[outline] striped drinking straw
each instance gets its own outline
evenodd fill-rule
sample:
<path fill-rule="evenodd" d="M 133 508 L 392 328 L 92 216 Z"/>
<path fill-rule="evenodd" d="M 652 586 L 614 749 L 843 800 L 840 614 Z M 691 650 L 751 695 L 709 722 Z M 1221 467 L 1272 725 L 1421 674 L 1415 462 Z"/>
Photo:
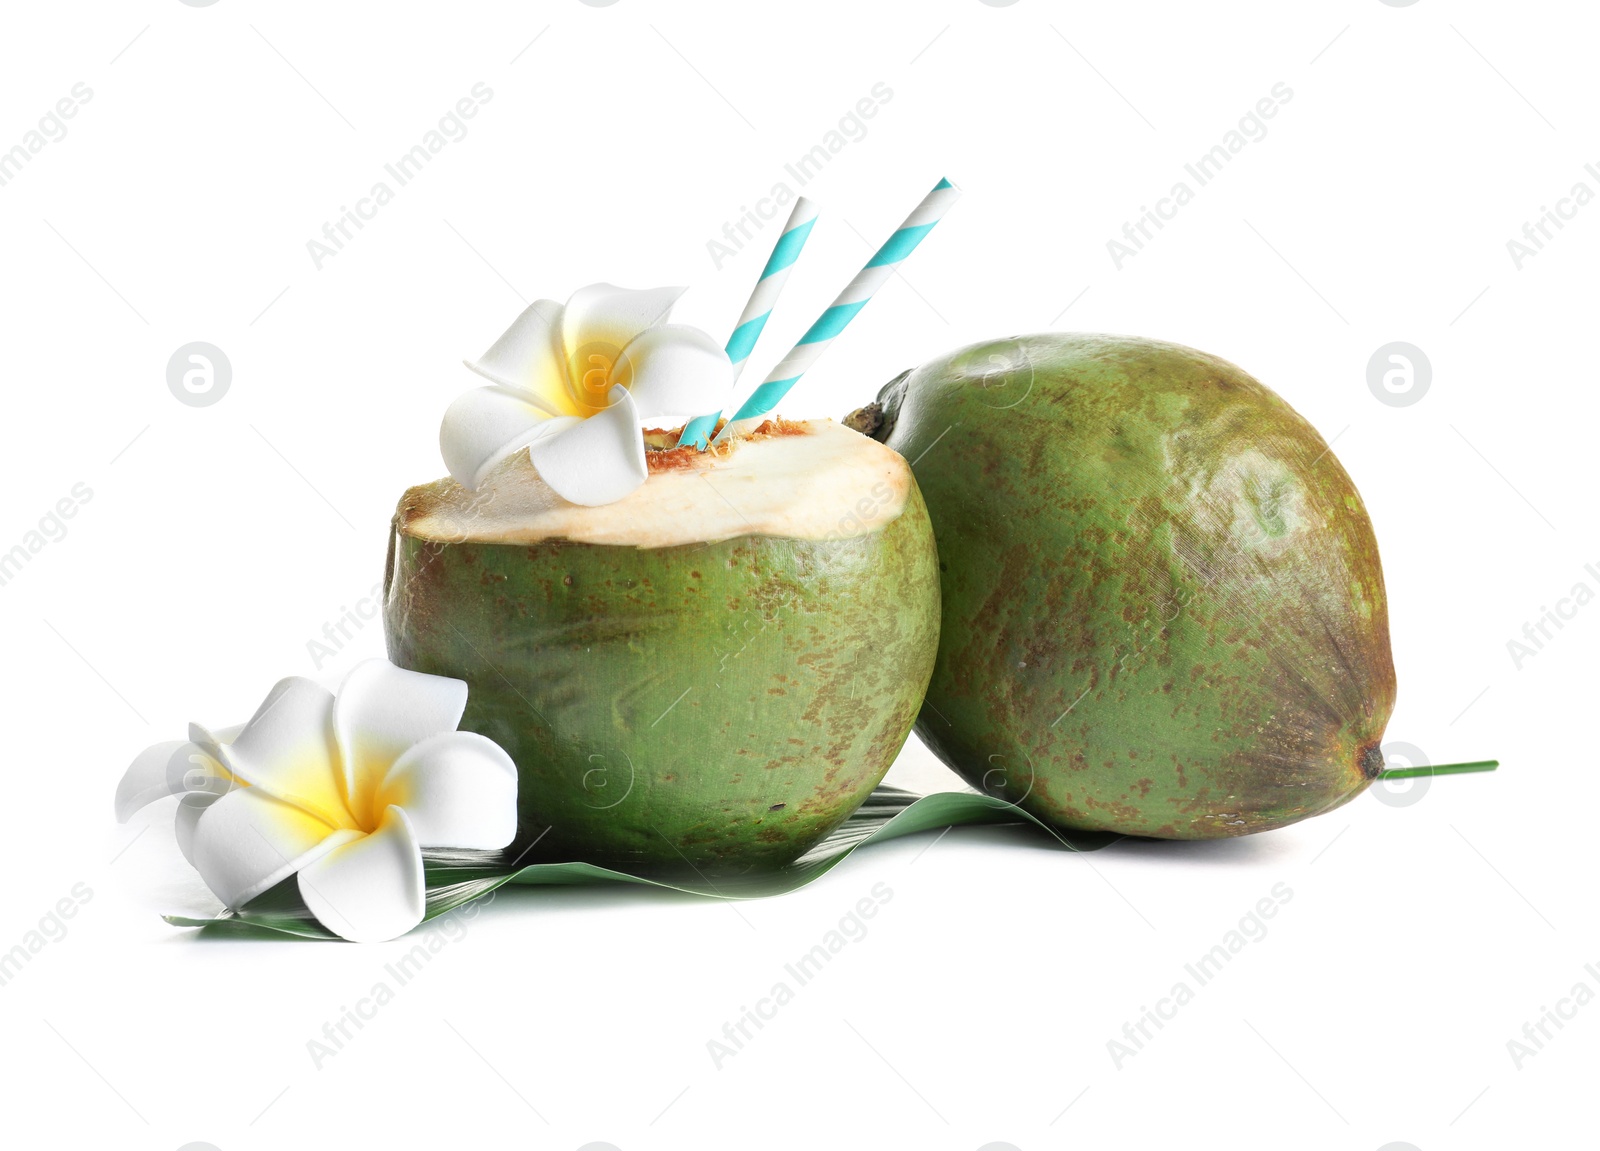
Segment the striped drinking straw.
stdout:
<path fill-rule="evenodd" d="M 942 179 L 817 320 L 797 344 L 735 413 L 714 442 L 725 440 L 737 422 L 769 414 L 871 298 L 877 289 L 894 273 L 961 194 L 948 180 Z"/>
<path fill-rule="evenodd" d="M 734 367 L 733 381 L 736 382 L 751 354 L 794 264 L 811 233 L 817 214 L 814 203 L 802 196 L 797 201 L 726 346 L 726 351 Z M 721 413 L 720 409 L 692 420 L 685 426 L 678 445 L 692 444 L 704 449 Z"/>

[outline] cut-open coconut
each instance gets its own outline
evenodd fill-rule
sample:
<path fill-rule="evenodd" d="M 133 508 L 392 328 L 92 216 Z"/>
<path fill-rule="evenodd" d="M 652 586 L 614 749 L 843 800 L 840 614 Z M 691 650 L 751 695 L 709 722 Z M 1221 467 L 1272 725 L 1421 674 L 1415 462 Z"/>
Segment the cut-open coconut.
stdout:
<path fill-rule="evenodd" d="M 645 870 L 686 866 L 723 873 L 779 865 L 801 855 L 848 815 L 877 785 L 909 733 L 933 667 L 939 620 L 938 560 L 926 510 L 908 464 L 891 449 L 836 423 L 772 421 L 709 452 L 674 448 L 676 432 L 647 432 L 647 483 L 616 503 L 584 508 L 555 496 L 520 452 L 472 492 L 447 479 L 408 490 L 394 518 L 386 580 L 385 618 L 390 658 L 402 667 L 465 679 L 471 688 L 463 729 L 479 731 L 507 749 L 519 767 L 520 844 L 538 843 L 527 859 L 570 858 Z"/>

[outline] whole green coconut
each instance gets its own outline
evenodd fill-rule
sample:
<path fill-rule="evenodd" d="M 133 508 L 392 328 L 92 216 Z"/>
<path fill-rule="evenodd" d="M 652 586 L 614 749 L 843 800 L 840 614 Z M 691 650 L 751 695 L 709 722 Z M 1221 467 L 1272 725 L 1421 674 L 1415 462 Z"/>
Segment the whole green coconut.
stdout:
<path fill-rule="evenodd" d="M 1055 827 L 1177 839 L 1221 838 L 1280 827 L 1340 805 L 1364 790 L 1383 768 L 1380 740 L 1396 698 L 1384 587 L 1372 525 L 1353 483 L 1320 435 L 1277 395 L 1225 360 L 1180 345 L 1125 336 L 1057 334 L 1022 337 L 962 349 L 901 375 L 848 421 L 911 460 L 935 528 L 943 596 L 938 658 L 916 730 L 935 753 L 976 787 L 1012 801 Z"/>

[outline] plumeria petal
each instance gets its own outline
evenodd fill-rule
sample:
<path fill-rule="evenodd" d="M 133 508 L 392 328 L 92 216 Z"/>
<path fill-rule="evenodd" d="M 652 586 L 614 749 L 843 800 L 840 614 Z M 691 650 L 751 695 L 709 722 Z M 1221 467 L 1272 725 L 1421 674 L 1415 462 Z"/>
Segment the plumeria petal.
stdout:
<path fill-rule="evenodd" d="M 381 812 L 383 806 L 373 806 L 372 796 L 393 765 L 413 746 L 439 734 L 455 732 L 466 705 L 468 685 L 462 680 L 404 670 L 384 659 L 371 659 L 358 664 L 341 684 L 333 708 L 333 723 L 340 755 L 348 808 L 365 827 L 375 826 L 376 820 L 363 818 Z"/>
<path fill-rule="evenodd" d="M 231 774 L 222 764 L 220 758 L 222 744 L 236 737 L 245 725 L 235 725 L 216 734 L 228 737 L 220 741 L 191 723 L 191 734 L 203 737 L 190 745 L 193 751 L 186 756 L 186 769 L 183 776 L 183 790 L 174 816 L 174 829 L 178 845 L 185 858 L 193 865 L 194 860 L 193 845 L 195 830 L 204 811 L 221 797 L 248 785 Z"/>
<path fill-rule="evenodd" d="M 574 403 L 566 378 L 567 357 L 561 340 L 563 306 L 554 301 L 541 299 L 526 308 L 511 326 L 479 360 L 466 362 L 467 368 L 514 392 L 550 416 L 583 414 Z"/>
<path fill-rule="evenodd" d="M 684 325 L 662 325 L 643 332 L 625 347 L 613 371 L 612 382 L 628 388 L 640 417 L 647 420 L 662 418 L 688 418 L 718 409 L 728 400 L 734 381 L 734 368 L 725 350 L 703 331 Z"/>
<path fill-rule="evenodd" d="M 339 846 L 300 870 L 298 883 L 302 899 L 323 925 L 343 938 L 358 942 L 381 942 L 400 936 L 421 922 L 425 909 L 424 873 L 421 851 L 409 820 L 400 808 L 390 806 L 375 832 Z"/>
<path fill-rule="evenodd" d="M 447 410 L 440 427 L 440 449 L 450 475 L 462 486 L 476 490 L 494 467 L 519 450 L 541 438 L 555 434 L 577 422 L 577 416 L 550 417 L 532 405 L 523 397 L 501 387 L 486 387 L 463 393 Z"/>
<path fill-rule="evenodd" d="M 361 835 L 357 829 L 337 829 L 296 805 L 279 800 L 258 787 L 242 787 L 210 803 L 196 819 L 190 846 L 191 861 L 209 888 L 230 908 L 236 909 L 337 846 Z"/>
<path fill-rule="evenodd" d="M 202 792 L 194 792 L 181 795 L 174 817 L 174 831 L 177 844 L 184 857 L 190 864 L 194 865 L 194 842 L 200 818 L 210 806 L 220 799 L 219 795 Z"/>
<path fill-rule="evenodd" d="M 537 441 L 528 447 L 530 459 L 542 478 L 558 495 L 574 504 L 594 506 L 615 502 L 642 485 L 649 476 L 636 407 L 627 389 L 618 386 L 610 392 L 611 406 L 598 414 L 561 430 L 560 434 Z"/>
<path fill-rule="evenodd" d="M 425 847 L 492 850 L 507 846 L 516 835 L 517 768 L 506 752 L 492 741 L 478 734 L 451 730 L 414 745 L 393 763 L 377 792 L 376 805 L 403 807 L 420 844 Z"/>
<path fill-rule="evenodd" d="M 568 379 L 580 401 L 591 413 L 606 407 L 611 370 L 625 347 L 639 334 L 666 321 L 674 304 L 686 289 L 678 286 L 633 291 L 604 282 L 580 289 L 569 298 L 561 322 L 562 343 L 567 361 Z"/>
<path fill-rule="evenodd" d="M 299 806 L 333 826 L 353 826 L 346 810 L 343 781 L 333 729 L 334 695 L 325 688 L 304 677 L 289 677 L 276 684 L 256 713 L 232 741 L 218 746 L 223 766 L 237 778 L 276 797 Z"/>
<path fill-rule="evenodd" d="M 214 795 L 221 795 L 238 786 L 247 786 L 244 782 L 236 778 L 225 765 L 224 759 L 228 754 L 224 749 L 236 738 L 246 725 L 234 725 L 214 733 L 193 722 L 189 726 L 190 742 L 193 750 L 186 755 L 184 765 L 181 769 L 184 793 L 204 792 Z"/>
<path fill-rule="evenodd" d="M 191 753 L 199 755 L 200 749 L 188 741 L 166 741 L 149 746 L 130 764 L 118 786 L 115 802 L 115 811 L 118 822 L 125 822 L 137 811 L 158 799 L 183 791 L 183 765 Z"/>
<path fill-rule="evenodd" d="M 221 746 L 230 743 L 238 737 L 246 725 L 241 723 L 218 729 L 214 731 L 192 721 L 189 725 L 189 739 L 214 759 L 222 760 Z"/>

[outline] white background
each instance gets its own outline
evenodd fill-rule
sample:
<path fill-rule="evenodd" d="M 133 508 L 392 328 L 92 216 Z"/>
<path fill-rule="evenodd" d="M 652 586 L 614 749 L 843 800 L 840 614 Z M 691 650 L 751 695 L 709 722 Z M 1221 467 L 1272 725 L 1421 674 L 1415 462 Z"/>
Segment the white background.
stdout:
<path fill-rule="evenodd" d="M 0 593 L 8 703 L 1 951 L 81 882 L 93 898 L 0 992 L 7 1143 L 130 1148 L 408 1146 L 687 1148 L 1125 1144 L 1378 1149 L 1577 1145 L 1600 1043 L 1600 1006 L 1586 1006 L 1519 1069 L 1506 1045 L 1600 962 L 1592 877 L 1597 606 L 1586 606 L 1519 669 L 1506 644 L 1600 565 L 1594 518 L 1595 261 L 1600 207 L 1587 206 L 1518 270 L 1505 244 L 1600 162 L 1592 12 L 1582 5 L 1275 3 L 987 6 L 977 0 L 760 6 L 728 0 L 357 5 L 142 2 L 8 5 L 0 38 L 0 148 L 9 148 L 80 81 L 93 97 L 0 193 L 5 378 L 3 551 L 81 482 L 93 497 Z M 727 332 L 776 230 L 718 268 L 706 246 L 881 81 L 893 96 L 806 189 L 824 213 L 751 369 L 764 371 L 940 175 L 966 195 L 785 405 L 789 415 L 843 415 L 905 366 L 970 340 L 1052 328 L 1130 332 L 1187 342 L 1233 360 L 1278 390 L 1327 435 L 1367 500 L 1383 548 L 1401 696 L 1389 733 L 1439 762 L 1499 756 L 1499 774 L 1440 780 L 1406 808 L 1363 797 L 1322 819 L 1241 841 L 1066 853 L 1013 829 L 960 831 L 871 848 L 798 894 L 741 905 L 597 888 L 505 894 L 319 1069 L 306 1043 L 369 992 L 408 941 L 374 947 L 197 939 L 156 916 L 207 904 L 173 848 L 166 809 L 115 826 L 110 798 L 124 764 L 146 743 L 245 717 L 282 674 L 339 675 L 383 647 L 376 622 L 318 668 L 306 645 L 377 582 L 388 515 L 404 487 L 439 475 L 437 417 L 473 379 L 464 370 L 528 300 L 594 282 L 691 284 L 677 318 Z M 494 95 L 450 146 L 319 271 L 305 246 L 481 80 Z M 1119 271 L 1105 246 L 1280 81 L 1294 94 L 1257 139 Z M 1107 1046 L 1279 882 L 1294 893 L 1260 938 L 1119 1069 Z M 861 937 L 719 1069 L 706 1047 L 879 882 L 893 894 Z M 214 407 L 180 405 L 164 380 L 172 351 L 194 339 L 217 344 L 233 363 L 232 388 Z M 1368 357 L 1394 339 L 1425 350 L 1434 382 L 1419 404 L 1389 407 L 1367 388 Z M 913 744 L 894 778 L 925 789 L 957 782 Z"/>

